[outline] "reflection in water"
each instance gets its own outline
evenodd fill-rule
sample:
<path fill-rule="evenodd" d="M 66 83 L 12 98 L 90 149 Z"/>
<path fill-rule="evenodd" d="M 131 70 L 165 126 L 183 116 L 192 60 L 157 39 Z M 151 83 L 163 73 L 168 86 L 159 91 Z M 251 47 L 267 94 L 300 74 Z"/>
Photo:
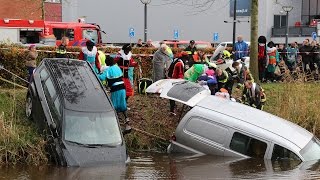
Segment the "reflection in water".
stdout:
<path fill-rule="evenodd" d="M 127 167 L 119 167 L 113 166 L 81 168 L 69 168 L 49 166 L 39 167 L 24 167 L 4 168 L 0 169 L 0 179 L 33 179 L 37 180 L 48 179 L 64 179 L 68 180 L 79 179 L 210 179 L 296 179 L 320 179 L 320 161 L 301 163 L 293 161 L 273 162 L 265 160 L 251 159 L 247 159 L 241 160 L 232 158 L 224 157 L 204 156 L 200 157 L 196 156 L 169 156 L 165 154 L 149 154 L 144 153 L 140 154 L 131 155 L 132 161 Z"/>

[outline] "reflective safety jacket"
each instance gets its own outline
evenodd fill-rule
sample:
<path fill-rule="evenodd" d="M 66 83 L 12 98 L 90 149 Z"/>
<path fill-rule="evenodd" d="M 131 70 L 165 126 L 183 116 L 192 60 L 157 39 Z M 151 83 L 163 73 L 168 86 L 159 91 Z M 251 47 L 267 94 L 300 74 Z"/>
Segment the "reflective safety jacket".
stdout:
<path fill-rule="evenodd" d="M 67 53 L 66 46 L 62 44 L 60 45 L 59 45 L 56 51 L 56 57 L 59 58 L 67 58 Z"/>
<path fill-rule="evenodd" d="M 226 83 L 228 81 L 229 77 L 228 73 L 224 70 L 222 71 L 222 75 L 220 76 L 217 75 L 218 82 L 221 83 Z"/>

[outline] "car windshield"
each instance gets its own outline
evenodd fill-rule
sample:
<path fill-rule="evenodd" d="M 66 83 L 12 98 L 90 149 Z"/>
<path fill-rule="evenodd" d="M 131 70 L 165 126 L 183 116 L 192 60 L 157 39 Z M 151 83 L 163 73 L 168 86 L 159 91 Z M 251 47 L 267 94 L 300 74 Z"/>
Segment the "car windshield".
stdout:
<path fill-rule="evenodd" d="M 83 38 L 86 39 L 91 40 L 95 42 L 96 45 L 98 41 L 98 33 L 96 29 L 83 29 Z"/>
<path fill-rule="evenodd" d="M 79 144 L 86 145 L 107 145 L 114 146 L 118 145 L 122 143 L 122 138 L 116 117 L 113 112 L 101 113 L 97 113 L 79 112 L 66 110 L 65 114 L 64 129 L 64 139 L 67 141 Z"/>
<path fill-rule="evenodd" d="M 305 160 L 305 161 L 318 160 L 320 159 L 320 144 L 319 140 L 314 137 L 300 152 L 300 153 Z"/>

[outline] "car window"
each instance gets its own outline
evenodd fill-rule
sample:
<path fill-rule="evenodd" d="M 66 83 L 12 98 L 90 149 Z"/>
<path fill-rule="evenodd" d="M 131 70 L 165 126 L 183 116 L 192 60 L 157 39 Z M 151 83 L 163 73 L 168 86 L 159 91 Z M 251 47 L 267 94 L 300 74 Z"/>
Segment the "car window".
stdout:
<path fill-rule="evenodd" d="M 309 161 L 313 160 L 320 159 L 320 143 L 318 139 L 314 138 L 300 151 L 300 152 L 302 156 L 305 160 L 305 161 Z"/>
<path fill-rule="evenodd" d="M 57 28 L 53 28 L 53 33 L 57 40 L 61 40 L 62 38 L 62 37 L 66 36 L 67 37 L 72 41 L 74 40 L 74 29 Z"/>
<path fill-rule="evenodd" d="M 206 44 L 197 44 L 195 45 L 197 49 L 201 49 L 210 48 L 210 45 Z"/>
<path fill-rule="evenodd" d="M 98 144 L 105 145 L 118 145 L 122 143 L 122 138 L 116 117 L 114 113 L 115 112 L 99 113 L 79 112 L 66 110 L 65 113 L 64 130 L 63 128 L 64 139 L 67 141 L 81 144 L 90 145 Z"/>
<path fill-rule="evenodd" d="M 233 44 L 227 44 L 227 47 L 233 47 Z"/>
<path fill-rule="evenodd" d="M 46 69 L 42 69 L 40 73 L 40 79 L 43 81 L 47 79 L 48 77 L 48 73 Z"/>
<path fill-rule="evenodd" d="M 59 121 L 61 121 L 61 109 L 59 100 L 57 96 L 56 91 L 53 85 L 51 78 L 49 78 L 44 82 L 42 83 L 44 91 L 45 96 L 50 110 L 51 115 L 53 119 L 53 121 L 59 125 Z"/>
<path fill-rule="evenodd" d="M 245 155 L 255 158 L 264 158 L 265 153 L 267 148 L 267 143 L 263 142 L 259 140 L 237 132 L 236 131 L 233 135 L 230 145 L 230 149 Z"/>
<path fill-rule="evenodd" d="M 188 47 L 188 44 L 177 44 L 178 48 L 184 49 Z"/>
<path fill-rule="evenodd" d="M 293 160 L 299 160 L 300 162 L 300 159 L 296 154 L 289 150 L 279 145 L 275 144 L 274 146 L 271 160 L 273 160 L 273 161 L 286 159 Z"/>
<path fill-rule="evenodd" d="M 49 78 L 45 81 L 45 85 L 49 93 L 51 98 L 54 99 L 56 95 L 56 90 L 55 89 L 52 81 L 51 78 Z"/>

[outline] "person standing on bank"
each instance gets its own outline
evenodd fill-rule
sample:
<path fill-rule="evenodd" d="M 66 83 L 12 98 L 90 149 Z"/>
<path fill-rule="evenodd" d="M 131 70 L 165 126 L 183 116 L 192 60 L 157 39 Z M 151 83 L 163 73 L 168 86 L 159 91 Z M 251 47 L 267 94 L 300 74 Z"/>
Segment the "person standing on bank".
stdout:
<path fill-rule="evenodd" d="M 129 124 L 130 121 L 127 115 L 127 108 L 126 95 L 125 86 L 123 80 L 123 73 L 119 66 L 114 62 L 114 59 L 109 56 L 107 56 L 105 62 L 106 62 L 106 66 L 110 67 L 103 72 L 103 73 L 98 75 L 99 79 L 103 82 L 104 81 L 108 81 L 108 85 L 111 89 L 111 100 L 114 107 L 117 113 L 123 113 L 123 114 L 125 118 L 125 130 L 130 132 L 131 128 Z"/>
<path fill-rule="evenodd" d="M 125 44 L 120 51 L 119 51 L 114 60 L 119 66 L 123 73 L 123 80 L 126 91 L 126 101 L 128 101 L 129 97 L 133 96 L 134 94 L 134 90 L 132 85 L 131 84 L 129 76 L 130 76 L 129 72 L 129 68 L 131 67 L 135 67 L 139 64 L 136 63 L 132 57 L 132 53 L 131 52 L 132 48 L 130 44 Z"/>
<path fill-rule="evenodd" d="M 153 57 L 152 64 L 153 62 L 153 78 L 152 76 L 153 82 L 159 81 L 157 80 L 165 79 L 166 77 L 166 73 L 168 70 L 171 64 L 172 60 L 170 57 L 169 53 L 167 50 L 168 46 L 166 44 L 162 44 L 158 50 L 155 53 Z"/>
<path fill-rule="evenodd" d="M 197 49 L 195 45 L 195 41 L 193 40 L 191 40 L 188 46 L 185 50 L 185 52 L 187 52 L 189 56 L 189 60 L 187 65 L 189 66 L 187 67 L 192 67 L 194 63 L 193 55 L 197 53 Z"/>
<path fill-rule="evenodd" d="M 99 74 L 101 69 L 100 61 L 99 60 L 97 47 L 95 45 L 93 41 L 89 40 L 86 43 L 86 47 L 83 47 L 81 51 L 80 50 L 79 60 L 83 60 L 88 61 L 94 70 L 96 74 Z"/>
<path fill-rule="evenodd" d="M 58 47 L 56 51 L 56 57 L 59 58 L 67 58 L 67 47 L 69 43 L 69 38 L 64 36 L 63 38 L 62 36 L 61 43 Z"/>
<path fill-rule="evenodd" d="M 28 82 L 30 82 L 33 72 L 37 66 L 37 64 L 36 60 L 38 56 L 38 54 L 36 50 L 36 46 L 34 45 L 30 45 L 27 59 L 25 65 L 26 63 L 26 65 L 28 72 Z"/>
<path fill-rule="evenodd" d="M 249 50 L 248 45 L 247 43 L 243 41 L 243 35 L 242 37 L 241 35 L 237 37 L 237 42 L 235 44 L 235 51 L 237 52 L 234 52 L 236 57 L 236 60 L 242 59 L 244 57 L 248 56 L 248 52 Z"/>

